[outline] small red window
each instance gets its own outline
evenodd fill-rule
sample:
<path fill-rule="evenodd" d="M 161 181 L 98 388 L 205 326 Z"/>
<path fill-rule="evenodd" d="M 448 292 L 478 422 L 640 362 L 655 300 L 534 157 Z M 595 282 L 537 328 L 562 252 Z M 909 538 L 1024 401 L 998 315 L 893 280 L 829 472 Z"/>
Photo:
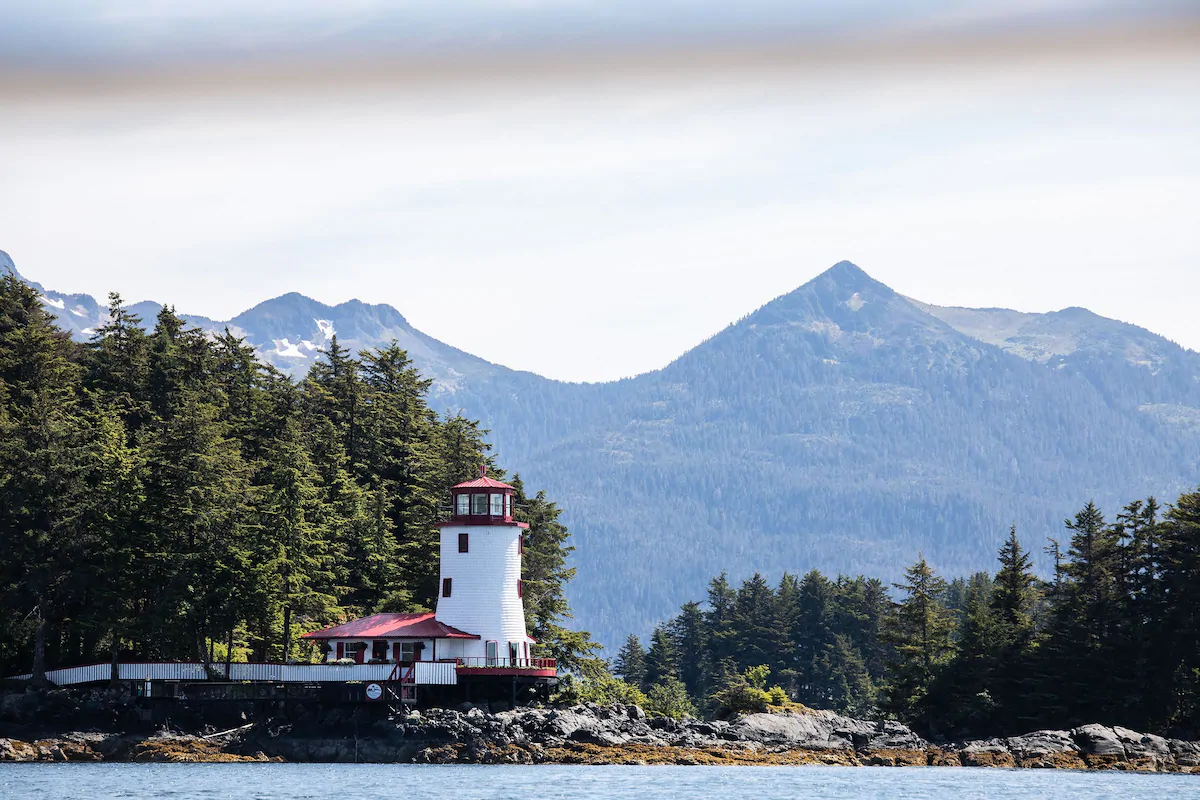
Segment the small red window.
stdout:
<path fill-rule="evenodd" d="M 519 598 L 523 596 L 523 580 L 517 580 L 517 593 Z"/>
<path fill-rule="evenodd" d="M 340 660 L 345 657 L 344 652 L 344 643 L 339 641 L 336 645 L 336 659 Z"/>
<path fill-rule="evenodd" d="M 469 533 L 458 533 L 458 553 L 465 553 L 469 552 Z"/>
<path fill-rule="evenodd" d="M 444 578 L 442 582 L 442 597 L 450 597 L 452 590 L 452 578 Z"/>
<path fill-rule="evenodd" d="M 519 536 L 519 554 L 523 554 L 524 550 L 524 535 L 522 532 Z"/>

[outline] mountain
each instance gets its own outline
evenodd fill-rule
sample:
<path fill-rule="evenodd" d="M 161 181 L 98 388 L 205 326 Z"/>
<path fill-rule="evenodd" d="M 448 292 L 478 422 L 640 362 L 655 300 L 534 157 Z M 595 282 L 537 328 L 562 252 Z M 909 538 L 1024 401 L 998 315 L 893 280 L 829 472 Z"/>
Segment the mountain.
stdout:
<path fill-rule="evenodd" d="M 933 307 L 899 294 L 843 261 L 799 288 L 765 305 L 657 371 L 604 384 L 566 384 L 491 364 L 415 331 L 394 308 L 352 301 L 333 308 L 293 293 L 264 303 L 225 323 L 190 317 L 208 330 L 228 326 L 255 345 L 263 358 L 299 375 L 317 357 L 331 332 L 356 349 L 397 339 L 434 383 L 433 403 L 484 420 L 504 464 L 564 506 L 575 544 L 578 573 L 570 594 L 579 622 L 611 645 L 667 616 L 682 602 L 702 594 L 707 580 L 724 569 L 737 579 L 758 569 L 775 578 L 782 570 L 865 573 L 895 580 L 920 551 L 945 575 L 993 568 L 995 552 L 1011 523 L 1038 557 L 1047 536 L 1062 537 L 1062 519 L 1093 498 L 1112 514 L 1126 501 L 1151 494 L 1167 499 L 1200 483 L 1200 356 L 1140 328 L 1074 308 L 1048 314 Z M 43 291 L 48 308 L 65 322 L 91 321 L 92 308 L 81 296 Z"/>

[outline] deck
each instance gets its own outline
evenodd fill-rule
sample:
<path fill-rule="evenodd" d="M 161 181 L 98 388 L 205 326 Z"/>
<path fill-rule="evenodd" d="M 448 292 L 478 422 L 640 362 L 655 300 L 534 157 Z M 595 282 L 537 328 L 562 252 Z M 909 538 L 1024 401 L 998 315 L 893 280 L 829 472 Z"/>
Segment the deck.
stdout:
<path fill-rule="evenodd" d="M 457 684 L 460 676 L 500 676 L 552 678 L 557 675 L 556 659 L 505 659 L 463 658 L 443 661 L 419 661 L 408 664 L 385 663 L 377 664 L 299 664 L 251 663 L 211 664 L 207 673 L 203 664 L 198 662 L 123 662 L 118 665 L 118 679 L 122 681 L 175 682 L 200 682 L 214 680 L 230 682 L 277 683 L 302 683 L 395 682 L 428 686 Z M 51 683 L 61 686 L 108 682 L 113 669 L 110 662 L 47 670 L 46 676 Z M 30 680 L 31 674 L 12 676 L 16 680 Z"/>

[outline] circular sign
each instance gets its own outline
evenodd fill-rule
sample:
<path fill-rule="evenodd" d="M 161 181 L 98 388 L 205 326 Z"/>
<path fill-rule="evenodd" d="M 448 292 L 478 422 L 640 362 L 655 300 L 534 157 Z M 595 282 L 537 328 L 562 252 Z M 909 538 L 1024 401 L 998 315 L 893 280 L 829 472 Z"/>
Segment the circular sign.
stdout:
<path fill-rule="evenodd" d="M 367 698 L 371 700 L 378 700 L 382 697 L 383 693 L 382 687 L 377 683 L 368 683 L 365 689 Z"/>

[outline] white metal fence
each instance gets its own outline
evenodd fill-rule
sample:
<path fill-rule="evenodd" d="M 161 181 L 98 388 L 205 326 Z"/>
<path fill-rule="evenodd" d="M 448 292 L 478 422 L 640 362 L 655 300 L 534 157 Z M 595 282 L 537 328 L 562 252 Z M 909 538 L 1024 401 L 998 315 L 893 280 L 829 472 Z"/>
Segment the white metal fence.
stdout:
<path fill-rule="evenodd" d="M 223 679 L 233 681 L 314 683 L 318 682 L 385 681 L 391 679 L 396 665 L 390 664 L 339 665 L 335 664 L 304 664 L 234 663 L 229 665 L 229 674 L 225 675 L 225 664 L 211 664 L 212 673 Z M 209 679 L 202 665 L 198 663 L 122 663 L 118 665 L 120 680 L 181 681 L 203 681 Z M 59 686 L 109 681 L 111 674 L 111 664 L 103 663 L 47 671 L 47 680 Z M 452 662 L 416 662 L 413 666 L 413 683 L 420 685 L 453 685 L 457 683 L 456 665 Z M 32 675 L 26 674 L 13 677 L 28 680 Z"/>

